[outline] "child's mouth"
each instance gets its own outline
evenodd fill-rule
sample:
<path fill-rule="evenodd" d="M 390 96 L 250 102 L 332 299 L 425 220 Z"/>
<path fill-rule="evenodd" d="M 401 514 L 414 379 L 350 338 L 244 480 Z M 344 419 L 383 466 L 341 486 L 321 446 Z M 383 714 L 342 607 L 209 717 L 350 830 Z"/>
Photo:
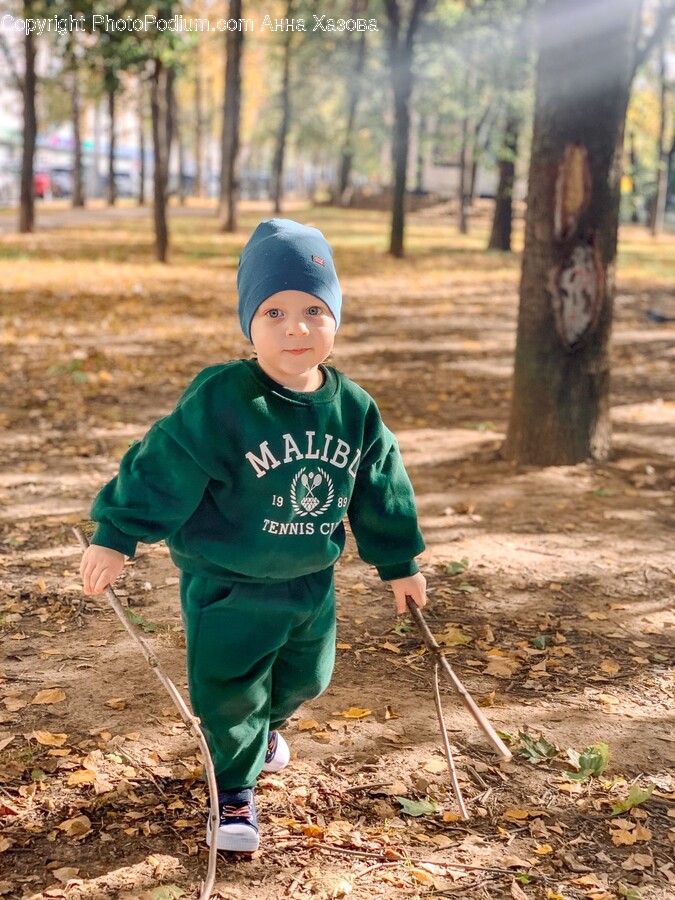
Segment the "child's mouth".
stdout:
<path fill-rule="evenodd" d="M 300 355 L 310 351 L 308 350 L 311 348 L 305 348 L 301 349 L 296 349 L 285 351 L 295 355 Z"/>

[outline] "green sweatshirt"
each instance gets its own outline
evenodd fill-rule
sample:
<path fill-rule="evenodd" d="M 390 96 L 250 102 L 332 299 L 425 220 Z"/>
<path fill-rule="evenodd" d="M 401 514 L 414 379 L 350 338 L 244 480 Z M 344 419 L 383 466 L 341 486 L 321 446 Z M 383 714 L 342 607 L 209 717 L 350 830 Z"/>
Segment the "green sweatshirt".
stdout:
<path fill-rule="evenodd" d="M 384 425 L 375 402 L 363 389 L 332 367 L 322 366 L 325 382 L 316 392 L 296 393 L 271 380 L 254 360 L 239 360 L 205 369 L 194 379 L 171 414 L 156 423 L 142 440 L 132 445 L 121 461 L 119 473 L 99 492 L 90 512 L 98 526 L 91 542 L 134 556 L 137 541 L 152 542 L 164 539 L 178 568 L 192 574 L 238 581 L 281 582 L 333 566 L 344 548 L 345 532 L 342 520 L 347 515 L 363 561 L 375 565 L 384 581 L 409 576 L 418 571 L 413 558 L 425 548 L 417 523 L 413 491 L 393 435 Z"/>

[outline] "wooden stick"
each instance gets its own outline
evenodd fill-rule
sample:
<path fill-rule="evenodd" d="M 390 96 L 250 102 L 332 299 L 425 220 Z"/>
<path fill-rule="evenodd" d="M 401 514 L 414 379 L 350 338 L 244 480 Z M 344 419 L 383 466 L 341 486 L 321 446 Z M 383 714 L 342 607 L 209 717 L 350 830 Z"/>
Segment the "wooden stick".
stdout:
<path fill-rule="evenodd" d="M 512 753 L 503 742 L 452 669 L 424 619 L 420 610 L 411 598 L 407 596 L 406 601 L 408 609 L 422 635 L 424 642 L 431 653 L 435 663 L 440 667 L 459 695 L 465 706 L 499 755 L 506 761 L 512 759 Z"/>
<path fill-rule="evenodd" d="M 443 746 L 446 757 L 452 785 L 458 804 L 461 817 L 465 820 L 470 819 L 466 808 L 461 790 L 445 723 L 441 702 L 439 680 L 439 665 L 436 661 L 434 664 L 434 696 L 437 714 L 441 731 Z"/>
<path fill-rule="evenodd" d="M 112 587 L 108 586 L 105 590 L 105 595 L 113 609 L 129 634 L 141 651 L 149 665 L 170 696 L 186 725 L 190 728 L 200 747 L 203 756 L 210 796 L 210 821 L 212 838 L 209 853 L 207 875 L 201 889 L 200 900 L 210 900 L 216 876 L 217 848 L 217 834 L 219 823 L 218 789 L 211 755 L 198 718 L 192 715 L 178 690 L 171 680 L 164 672 L 154 652 L 132 624 Z M 84 552 L 89 546 L 89 542 L 81 530 L 74 526 L 73 531 Z"/>

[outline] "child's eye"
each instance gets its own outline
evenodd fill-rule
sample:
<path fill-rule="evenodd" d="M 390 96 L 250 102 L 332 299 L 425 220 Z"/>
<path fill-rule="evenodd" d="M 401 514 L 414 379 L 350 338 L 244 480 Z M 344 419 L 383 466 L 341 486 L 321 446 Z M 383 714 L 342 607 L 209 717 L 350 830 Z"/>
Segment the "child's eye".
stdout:
<path fill-rule="evenodd" d="M 319 306 L 312 306 L 308 308 L 307 313 L 310 316 L 320 316 L 323 312 L 323 308 Z"/>
<path fill-rule="evenodd" d="M 265 315 L 272 319 L 279 318 L 282 314 L 281 309 L 273 308 L 266 311 Z"/>

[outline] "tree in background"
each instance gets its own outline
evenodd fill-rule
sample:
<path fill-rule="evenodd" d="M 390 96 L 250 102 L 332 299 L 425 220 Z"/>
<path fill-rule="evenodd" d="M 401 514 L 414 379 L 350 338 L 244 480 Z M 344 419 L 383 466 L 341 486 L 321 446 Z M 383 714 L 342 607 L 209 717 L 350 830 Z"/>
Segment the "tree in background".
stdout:
<path fill-rule="evenodd" d="M 636 63 L 642 0 L 544 0 L 539 19 L 535 110 L 512 403 L 506 446 L 507 455 L 523 463 L 542 465 L 575 464 L 585 459 L 606 459 L 610 446 L 608 345 L 612 316 L 624 130 L 628 99 Z"/>
<path fill-rule="evenodd" d="M 413 61 L 415 37 L 425 14 L 431 7 L 433 0 L 412 0 L 409 15 L 405 17 L 403 0 L 383 0 L 388 24 L 388 52 L 391 71 L 394 105 L 393 156 L 393 185 L 392 216 L 389 251 L 394 257 L 401 258 L 404 254 L 405 199 L 410 135 L 410 100 L 413 87 Z"/>
<path fill-rule="evenodd" d="M 238 165 L 240 138 L 241 78 L 244 32 L 242 28 L 226 32 L 226 57 L 222 136 L 221 149 L 220 198 L 221 230 L 225 232 L 235 232 L 237 228 L 237 205 L 239 197 L 239 182 Z M 242 0 L 230 0 L 228 19 L 242 19 Z"/>

